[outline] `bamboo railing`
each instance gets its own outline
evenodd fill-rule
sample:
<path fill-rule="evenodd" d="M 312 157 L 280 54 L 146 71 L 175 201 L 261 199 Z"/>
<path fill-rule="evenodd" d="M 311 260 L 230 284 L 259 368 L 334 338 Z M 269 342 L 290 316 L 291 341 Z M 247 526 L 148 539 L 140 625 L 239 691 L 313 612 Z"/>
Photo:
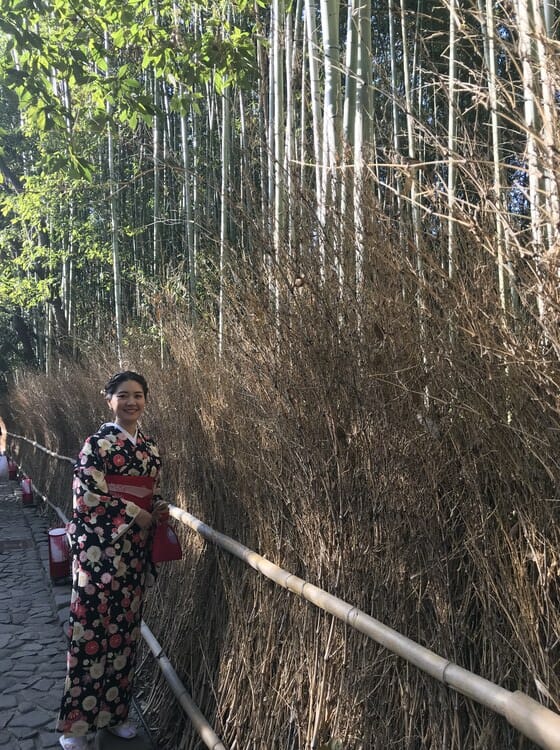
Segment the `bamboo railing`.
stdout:
<path fill-rule="evenodd" d="M 229 552 L 277 584 L 303 598 L 336 617 L 444 684 L 502 716 L 516 729 L 545 750 L 560 750 L 560 715 L 539 703 L 521 691 L 510 691 L 444 658 L 385 625 L 356 607 L 281 568 L 237 541 L 213 529 L 189 513 L 170 504 L 170 514 L 208 541 Z M 156 645 L 150 646 L 175 694 L 186 712 L 180 696 L 187 692 L 183 687 L 173 689 L 174 673 L 170 665 L 164 669 L 161 653 Z M 200 735 L 207 747 L 222 750 L 222 743 L 211 745 Z M 73 460 L 55 454 L 28 440 L 37 447 L 60 459 Z M 150 632 L 146 625 L 143 634 L 149 645 Z"/>

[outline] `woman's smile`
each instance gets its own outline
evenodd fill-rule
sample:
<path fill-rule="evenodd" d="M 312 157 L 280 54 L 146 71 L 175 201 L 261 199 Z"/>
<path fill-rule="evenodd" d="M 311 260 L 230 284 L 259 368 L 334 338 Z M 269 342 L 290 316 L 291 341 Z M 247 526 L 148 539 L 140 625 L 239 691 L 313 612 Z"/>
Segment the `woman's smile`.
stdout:
<path fill-rule="evenodd" d="M 137 422 L 142 417 L 145 407 L 146 400 L 142 387 L 136 382 L 132 380 L 127 380 L 120 384 L 118 388 L 107 401 L 113 412 L 115 423 L 133 434 L 136 430 Z"/>

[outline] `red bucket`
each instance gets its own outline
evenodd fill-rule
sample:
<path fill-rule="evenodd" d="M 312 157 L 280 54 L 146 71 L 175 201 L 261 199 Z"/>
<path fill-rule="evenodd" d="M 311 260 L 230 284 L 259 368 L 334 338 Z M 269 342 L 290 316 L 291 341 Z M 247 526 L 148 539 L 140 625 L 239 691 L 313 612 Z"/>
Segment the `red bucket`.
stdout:
<path fill-rule="evenodd" d="M 65 528 L 55 528 L 49 530 L 49 571 L 51 580 L 56 581 L 70 576 L 70 551 Z"/>
<path fill-rule="evenodd" d="M 22 503 L 25 505 L 32 505 L 34 500 L 33 495 L 31 479 L 25 477 L 21 480 L 22 498 Z"/>
<path fill-rule="evenodd" d="M 16 462 L 12 459 L 8 459 L 8 466 L 9 480 L 13 480 L 17 479 L 18 467 Z"/>

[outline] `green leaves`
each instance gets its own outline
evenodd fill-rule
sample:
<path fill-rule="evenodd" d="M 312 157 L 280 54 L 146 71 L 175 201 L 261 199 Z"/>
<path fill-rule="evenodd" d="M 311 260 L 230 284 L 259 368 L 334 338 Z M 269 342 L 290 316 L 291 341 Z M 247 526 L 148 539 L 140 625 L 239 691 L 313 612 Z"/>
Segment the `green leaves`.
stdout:
<path fill-rule="evenodd" d="M 55 279 L 52 275 L 43 279 L 39 279 L 32 273 L 17 274 L 13 272 L 18 268 L 4 263 L 3 263 L 0 275 L 0 297 L 5 303 L 25 309 L 30 309 L 44 303 L 50 299 L 51 295 L 51 287 L 55 283 Z"/>
<path fill-rule="evenodd" d="M 71 145 L 69 151 L 70 176 L 77 179 L 81 178 L 91 183 L 93 179 L 94 166 L 90 161 L 76 153 Z"/>
<path fill-rule="evenodd" d="M 149 246 L 151 198 L 158 158 L 150 159 L 154 122 L 177 123 L 176 112 L 187 119 L 200 112 L 202 100 L 233 85 L 241 85 L 253 75 L 254 43 L 250 28 L 231 22 L 230 6 L 175 0 L 84 0 L 74 4 L 63 0 L 0 0 L 0 111 L 5 102 L 9 117 L 0 116 L 0 181 L 4 182 L 0 196 L 0 296 L 25 309 L 57 299 L 60 303 L 70 283 L 108 295 L 113 281 L 108 196 L 115 198 L 124 228 L 114 234 L 121 253 L 123 286 L 139 283 L 140 276 L 166 263 L 167 247 L 154 262 Z M 174 150 L 183 135 L 172 123 L 165 135 L 155 136 L 175 140 L 166 157 L 180 184 L 183 163 Z M 253 12 L 250 0 L 242 0 L 234 10 L 240 16 Z M 116 155 L 114 169 L 108 158 L 109 136 Z M 175 190 L 175 176 L 165 184 L 165 190 Z M 137 257 L 144 252 L 144 262 L 139 267 Z M 69 263 L 75 276 L 69 281 Z M 171 192 L 164 200 L 174 203 Z M 139 188 L 147 195 L 138 199 Z M 173 221 L 180 215 L 177 206 Z"/>
<path fill-rule="evenodd" d="M 167 0 L 161 0 L 155 13 L 150 3 L 144 0 L 84 2 L 77 6 L 58 0 L 43 4 L 19 0 L 2 0 L 0 26 L 7 39 L 0 71 L 0 80 L 17 94 L 29 128 L 39 131 L 60 130 L 60 139 L 70 147 L 77 114 L 68 104 L 68 95 L 89 97 L 94 111 L 80 110 L 80 116 L 99 118 L 94 110 L 104 110 L 109 104 L 115 121 L 134 130 L 141 121 L 147 123 L 158 112 L 151 100 L 151 93 L 143 93 L 145 71 L 151 71 L 155 77 L 173 81 L 176 88 L 181 84 L 180 100 L 171 104 L 175 111 L 185 111 L 184 92 L 212 80 L 219 94 L 234 81 L 241 84 L 255 73 L 252 35 L 224 18 L 220 5 L 196 8 L 202 24 L 199 28 L 190 25 L 191 9 L 188 3 L 177 5 Z M 68 162 L 74 172 L 87 176 L 89 171 L 76 155 L 70 155 Z M 247 3 L 240 2 L 239 11 L 244 12 Z"/>

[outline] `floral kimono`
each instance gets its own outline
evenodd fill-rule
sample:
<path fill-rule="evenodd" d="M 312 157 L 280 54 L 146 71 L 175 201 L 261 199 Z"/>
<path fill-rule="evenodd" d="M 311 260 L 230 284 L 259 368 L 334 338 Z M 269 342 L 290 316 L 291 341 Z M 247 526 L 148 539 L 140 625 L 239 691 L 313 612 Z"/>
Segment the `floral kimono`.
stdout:
<path fill-rule="evenodd" d="M 128 717 L 145 585 L 152 573 L 149 555 L 150 532 L 143 530 L 133 522 L 140 509 L 135 503 L 110 494 L 106 476 L 151 477 L 155 481 L 154 500 L 158 500 L 158 480 L 161 464 L 157 446 L 139 430 L 136 436 L 130 435 L 114 423 L 106 423 L 93 435 L 86 440 L 74 469 L 74 512 L 67 530 L 70 536 L 73 559 L 73 584 L 70 611 L 70 641 L 66 682 L 57 729 L 67 735 L 81 736 L 104 727 L 120 724 Z M 132 523 L 132 527 L 116 540 L 118 533 Z"/>

